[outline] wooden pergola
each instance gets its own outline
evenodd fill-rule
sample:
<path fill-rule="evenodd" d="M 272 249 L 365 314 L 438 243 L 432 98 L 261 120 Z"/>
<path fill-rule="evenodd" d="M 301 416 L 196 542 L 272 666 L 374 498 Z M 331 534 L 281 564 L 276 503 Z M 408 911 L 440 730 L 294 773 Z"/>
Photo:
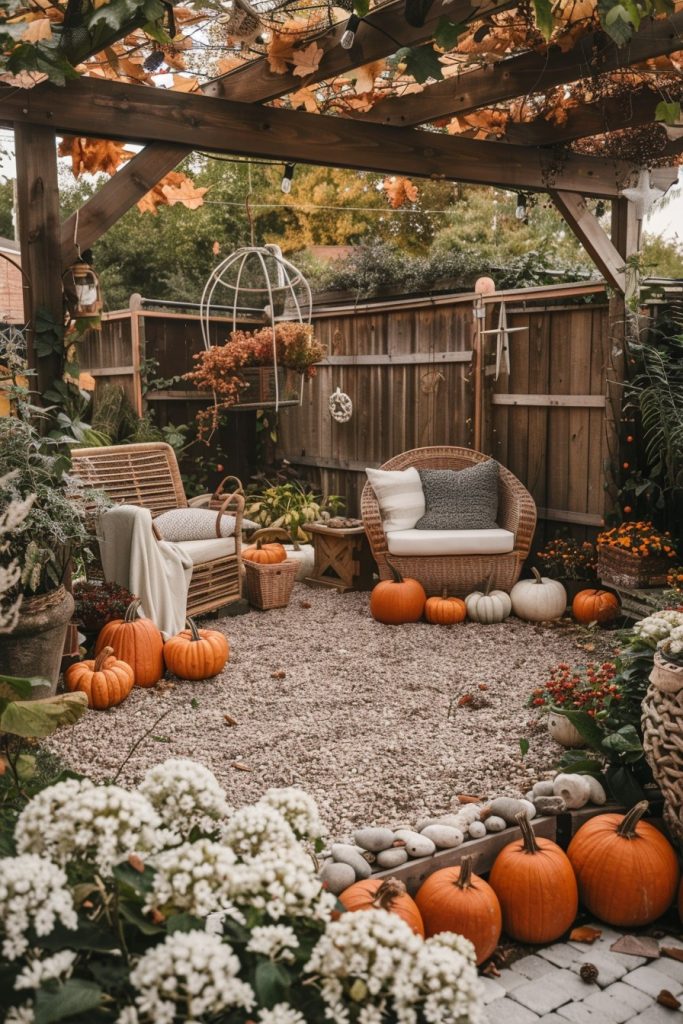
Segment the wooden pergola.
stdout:
<path fill-rule="evenodd" d="M 345 21 L 310 36 L 324 52 L 316 71 L 303 80 L 292 73 L 274 74 L 265 58 L 255 59 L 203 85 L 200 92 L 184 93 L 84 76 L 61 87 L 45 83 L 29 89 L 0 86 L 0 121 L 15 130 L 20 241 L 24 267 L 32 283 L 28 320 L 41 308 L 62 316 L 62 275 L 80 249 L 87 249 L 192 150 L 342 167 L 548 193 L 611 287 L 623 295 L 626 287 L 625 262 L 639 247 L 640 222 L 634 204 L 619 195 L 625 185 L 633 185 L 640 168 L 622 158 L 587 155 L 567 148 L 577 139 L 608 138 L 614 133 L 653 124 L 660 94 L 639 78 L 626 104 L 617 98 L 574 105 L 561 124 L 541 119 L 511 125 L 507 134 L 484 139 L 445 134 L 434 123 L 453 114 L 459 116 L 597 76 L 651 66 L 682 49 L 683 9 L 669 16 L 644 20 L 627 45 L 619 47 L 599 30 L 579 36 L 570 48 L 533 49 L 423 85 L 422 89 L 388 97 L 366 112 L 347 117 L 309 113 L 268 103 L 395 53 L 398 46 L 412 46 L 432 40 L 443 7 L 434 5 L 420 28 L 405 19 L 404 0 L 392 0 L 374 8 L 359 24 L 351 50 L 340 46 Z M 116 139 L 145 146 L 73 216 L 60 223 L 55 138 L 61 134 Z M 666 190 L 677 178 L 681 138 L 662 144 L 655 167 L 652 172 L 652 184 Z M 487 3 L 475 9 L 469 0 L 452 0 L 445 10 L 453 22 L 483 19 L 516 6 L 508 3 Z M 588 196 L 611 201 L 611 238 L 586 203 Z M 55 376 L 54 359 L 32 357 L 41 390 Z M 683 85 L 668 82 L 668 95 L 681 99 Z"/>

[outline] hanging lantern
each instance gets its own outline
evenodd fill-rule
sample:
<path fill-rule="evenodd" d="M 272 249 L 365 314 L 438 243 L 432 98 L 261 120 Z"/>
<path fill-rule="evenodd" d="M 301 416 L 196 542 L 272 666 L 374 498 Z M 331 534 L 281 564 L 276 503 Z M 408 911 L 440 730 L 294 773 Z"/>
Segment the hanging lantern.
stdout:
<path fill-rule="evenodd" d="M 95 317 L 101 313 L 102 307 L 102 298 L 98 276 L 91 266 L 82 260 L 77 260 L 68 271 L 73 283 L 73 290 L 76 300 L 73 315 L 75 319 Z"/>

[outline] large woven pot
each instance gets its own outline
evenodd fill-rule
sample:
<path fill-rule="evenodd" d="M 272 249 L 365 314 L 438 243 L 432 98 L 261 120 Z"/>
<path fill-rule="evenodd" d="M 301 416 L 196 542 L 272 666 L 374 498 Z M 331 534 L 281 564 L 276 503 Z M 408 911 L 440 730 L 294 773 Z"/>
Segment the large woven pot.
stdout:
<path fill-rule="evenodd" d="M 649 687 L 642 706 L 643 743 L 646 757 L 654 777 L 664 796 L 664 817 L 672 835 L 683 851 L 683 667 L 675 666 L 656 654 Z"/>
<path fill-rule="evenodd" d="M 9 634 L 0 634 L 0 674 L 29 678 L 43 678 L 47 683 L 33 691 L 33 698 L 52 697 L 56 692 L 67 628 L 74 610 L 74 600 L 64 587 L 60 587 L 50 593 L 24 599 L 16 628 Z"/>

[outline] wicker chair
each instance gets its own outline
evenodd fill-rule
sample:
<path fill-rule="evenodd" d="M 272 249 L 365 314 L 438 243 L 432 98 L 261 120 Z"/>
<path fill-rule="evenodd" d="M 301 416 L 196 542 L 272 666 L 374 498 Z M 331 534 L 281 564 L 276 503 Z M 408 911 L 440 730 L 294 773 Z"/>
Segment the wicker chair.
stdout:
<path fill-rule="evenodd" d="M 175 453 L 167 443 L 155 442 L 103 447 L 77 449 L 72 452 L 73 471 L 89 486 L 103 490 L 116 504 L 131 504 L 149 509 L 153 517 L 169 510 L 199 505 L 216 510 L 216 539 L 220 538 L 220 516 L 228 511 L 236 517 L 234 553 L 194 563 L 188 595 L 187 615 L 196 615 L 213 611 L 241 598 L 242 577 L 241 548 L 241 528 L 244 505 L 243 494 L 235 492 L 217 501 L 206 495 L 190 502 L 186 497 Z"/>
<path fill-rule="evenodd" d="M 533 499 L 526 489 L 510 471 L 501 466 L 499 478 L 499 506 L 497 518 L 498 526 L 515 534 L 514 550 L 508 553 L 483 555 L 411 556 L 391 555 L 391 562 L 402 574 L 420 580 L 428 594 L 440 594 L 445 587 L 452 596 L 463 596 L 483 586 L 492 574 L 492 587 L 508 591 L 518 579 L 524 562 L 529 552 L 536 524 L 536 507 Z M 400 470 L 412 467 L 420 469 L 465 469 L 490 457 L 466 448 L 444 446 L 414 449 L 393 458 L 379 468 L 383 470 Z M 371 485 L 367 482 L 361 496 L 361 514 L 373 554 L 378 566 L 381 579 L 391 579 L 391 573 L 387 562 L 388 548 L 377 500 Z"/>

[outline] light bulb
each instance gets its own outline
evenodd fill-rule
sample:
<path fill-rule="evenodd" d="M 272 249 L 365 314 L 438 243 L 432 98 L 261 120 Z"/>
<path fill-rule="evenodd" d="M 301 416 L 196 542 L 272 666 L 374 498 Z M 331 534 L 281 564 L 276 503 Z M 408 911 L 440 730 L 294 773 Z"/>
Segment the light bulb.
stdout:
<path fill-rule="evenodd" d="M 347 50 L 351 49 L 355 40 L 355 34 L 361 20 L 356 14 L 352 14 L 346 26 L 346 28 L 341 38 L 340 43 L 341 47 Z"/>
<path fill-rule="evenodd" d="M 294 164 L 288 163 L 285 167 L 283 174 L 281 185 L 281 189 L 282 193 L 289 195 L 291 191 L 293 177 L 295 168 Z"/>
<path fill-rule="evenodd" d="M 525 193 L 519 193 L 517 197 L 517 206 L 515 212 L 515 218 L 522 222 L 526 222 L 528 214 L 527 207 L 527 199 Z"/>

